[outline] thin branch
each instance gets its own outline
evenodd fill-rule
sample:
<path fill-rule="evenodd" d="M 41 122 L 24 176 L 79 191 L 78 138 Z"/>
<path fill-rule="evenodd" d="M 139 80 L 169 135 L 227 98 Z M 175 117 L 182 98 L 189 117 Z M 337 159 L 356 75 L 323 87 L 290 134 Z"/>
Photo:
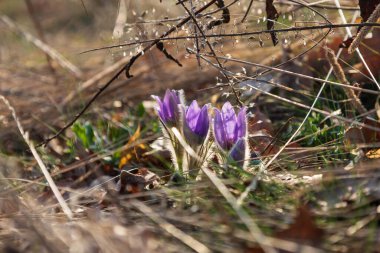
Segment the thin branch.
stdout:
<path fill-rule="evenodd" d="M 342 68 L 338 61 L 337 57 L 332 49 L 327 48 L 326 53 L 326 57 L 328 60 L 332 68 L 335 75 L 340 82 L 349 85 L 349 84 L 348 80 L 347 80 Z M 345 88 L 344 90 L 346 94 L 346 95 L 350 100 L 351 104 L 358 112 L 362 114 L 367 112 L 366 108 L 363 106 L 359 98 L 358 98 L 353 90 L 349 88 Z"/>
<path fill-rule="evenodd" d="M 380 95 L 380 92 L 369 89 L 366 89 L 349 85 L 340 83 L 338 82 L 330 81 L 298 73 L 286 70 L 268 66 L 257 63 L 246 61 L 228 57 L 220 56 L 216 56 L 219 58 L 228 61 L 238 62 L 244 64 L 258 67 L 265 68 L 272 70 L 299 77 L 311 80 L 318 82 L 332 84 L 338 86 L 349 88 L 351 89 L 360 91 L 364 93 L 372 94 L 376 95 Z M 214 57 L 213 55 L 207 54 L 202 54 L 202 56 L 210 57 Z M 245 78 L 252 79 L 256 79 L 253 77 L 247 77 Z M 220 87 L 222 86 L 218 86 L 218 88 Z"/>
<path fill-rule="evenodd" d="M 215 38 L 243 36 L 260 35 L 267 34 L 273 32 L 279 33 L 282 32 L 292 32 L 313 30 L 328 29 L 340 28 L 351 27 L 367 27 L 365 26 L 374 27 L 380 27 L 380 23 L 364 23 L 360 24 L 356 23 L 349 23 L 345 24 L 329 24 L 310 26 L 294 27 L 279 29 L 268 30 L 248 32 L 234 33 L 205 34 L 205 38 Z M 127 46 L 138 45 L 140 44 L 153 42 L 157 40 L 164 41 L 172 41 L 181 40 L 196 39 L 196 36 L 179 36 L 167 38 L 152 39 L 132 42 L 128 43 L 125 43 L 87 50 L 80 53 L 81 54 L 102 50 L 115 48 Z"/>
<path fill-rule="evenodd" d="M 125 67 L 125 73 L 128 78 L 134 77 L 129 72 L 131 68 L 135 61 L 151 48 L 157 44 L 158 42 L 163 41 L 165 37 L 166 37 L 181 27 L 192 19 L 190 15 L 188 17 L 184 19 L 175 26 L 170 29 L 158 38 L 152 41 L 152 43 L 147 46 L 141 51 L 130 59 L 130 61 Z M 210 2 L 202 7 L 193 14 L 197 15 L 199 13 L 200 13 L 215 3 L 218 0 L 211 0 Z"/>
<path fill-rule="evenodd" d="M 246 11 L 241 21 L 241 23 L 245 23 L 244 22 L 248 15 L 253 3 L 253 0 L 250 0 L 250 2 Z"/>
<path fill-rule="evenodd" d="M 92 86 L 99 82 L 100 80 L 114 72 L 118 70 L 124 66 L 131 60 L 126 57 L 123 57 L 123 58 L 116 62 L 110 66 L 109 66 L 92 77 L 86 81 L 82 83 L 80 87 L 76 90 L 70 92 L 60 104 L 61 108 L 65 106 L 75 98 L 78 93 L 82 92 Z"/>
<path fill-rule="evenodd" d="M 356 51 L 360 59 L 365 67 L 369 73 L 373 81 L 377 86 L 380 91 L 380 85 L 377 81 L 371 70 L 365 60 L 358 47 L 355 51 Z M 339 8 L 338 12 L 344 24 L 348 23 L 347 22 L 344 14 L 342 10 L 340 9 Z M 346 26 L 346 31 L 350 38 L 352 35 L 351 30 L 347 27 Z M 336 6 L 340 8 L 340 4 L 339 0 L 334 0 Z M 360 26 L 359 25 L 359 29 L 361 29 L 364 27 Z M 364 23 L 365 24 L 368 22 Z M 363 26 L 363 23 L 362 24 Z"/>
<path fill-rule="evenodd" d="M 156 44 L 157 49 L 164 54 L 166 58 L 170 60 L 175 62 L 179 67 L 182 67 L 183 66 L 178 60 L 168 53 L 168 52 L 164 46 L 163 41 L 162 43 L 161 41 Z"/>
<path fill-rule="evenodd" d="M 207 25 L 207 29 L 210 30 L 214 27 L 217 26 L 230 22 L 230 13 L 229 9 L 225 6 L 224 1 L 225 0 L 218 0 L 216 3 L 217 6 L 221 9 L 222 9 L 222 19 L 213 20 Z M 225 7 L 227 8 L 224 8 Z"/>
<path fill-rule="evenodd" d="M 201 68 L 201 64 L 199 55 L 200 51 L 199 45 L 198 34 L 198 30 L 195 24 L 194 25 L 194 33 L 196 37 L 194 40 L 195 40 L 195 44 L 197 53 L 196 57 L 197 61 L 199 67 Z M 190 0 L 190 7 L 192 14 L 193 15 L 194 15 L 193 6 L 193 2 L 194 1 Z"/>
<path fill-rule="evenodd" d="M 365 27 L 361 29 L 360 30 L 356 36 L 353 40 L 351 44 L 348 49 L 348 53 L 351 54 L 357 49 L 361 42 L 370 31 L 371 27 Z M 366 22 L 372 23 L 370 22 L 376 22 L 380 16 L 380 4 L 378 4 L 376 8 L 372 14 L 370 16 Z"/>

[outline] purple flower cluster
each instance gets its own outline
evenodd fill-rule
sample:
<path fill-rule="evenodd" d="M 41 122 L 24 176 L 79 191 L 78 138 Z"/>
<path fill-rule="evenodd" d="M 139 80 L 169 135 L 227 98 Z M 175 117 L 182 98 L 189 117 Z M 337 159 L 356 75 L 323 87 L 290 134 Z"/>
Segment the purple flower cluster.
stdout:
<path fill-rule="evenodd" d="M 195 100 L 187 107 L 181 97 L 181 92 L 173 90 L 167 90 L 163 99 L 153 96 L 157 102 L 158 106 L 156 110 L 167 135 L 171 139 L 177 161 L 183 159 L 178 157 L 182 153 L 177 150 L 178 144 L 172 137 L 170 130 L 171 127 L 175 127 L 179 130 L 186 141 L 200 156 L 206 160 L 207 152 L 204 147 L 209 145 L 207 145 L 210 128 L 209 106 L 207 105 L 200 107 Z M 214 108 L 213 131 L 214 139 L 220 152 L 227 158 L 227 162 L 231 160 L 239 166 L 244 167 L 246 158 L 249 154 L 247 142 L 247 134 L 246 111 L 245 107 L 241 108 L 237 115 L 229 102 L 225 102 L 221 110 Z"/>

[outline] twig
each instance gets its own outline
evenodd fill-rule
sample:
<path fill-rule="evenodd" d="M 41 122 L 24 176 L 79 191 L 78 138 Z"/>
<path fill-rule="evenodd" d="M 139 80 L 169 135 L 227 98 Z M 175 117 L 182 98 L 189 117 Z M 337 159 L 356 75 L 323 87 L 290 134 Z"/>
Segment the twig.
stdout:
<path fill-rule="evenodd" d="M 192 19 L 191 16 L 189 16 L 185 18 L 175 26 L 170 29 L 158 38 L 152 41 L 152 43 L 147 46 L 141 51 L 132 57 L 125 67 L 125 73 L 128 78 L 130 78 L 134 76 L 129 73 L 130 69 L 136 60 L 144 54 L 151 48 L 157 44 L 158 42 L 163 41 L 165 37 L 166 37 L 181 27 Z M 200 13 L 215 3 L 218 0 L 211 0 L 211 1 L 199 9 L 195 12 L 193 13 L 196 15 Z"/>
<path fill-rule="evenodd" d="M 312 30 L 329 29 L 339 28 L 368 26 L 373 27 L 380 27 L 380 23 L 365 23 L 361 24 L 355 23 L 349 23 L 345 24 L 329 24 L 310 26 L 294 27 L 278 29 L 257 31 L 250 32 L 232 33 L 207 34 L 204 36 L 207 38 L 216 38 L 244 36 L 256 35 L 260 35 L 267 34 L 273 32 L 279 33 L 282 32 L 295 32 Z M 108 46 L 97 48 L 92 49 L 81 52 L 81 54 L 102 50 L 135 45 L 153 42 L 159 39 L 148 39 L 150 40 L 145 40 Z M 160 41 L 170 41 L 183 40 L 194 39 L 198 36 L 193 36 L 179 36 L 163 38 L 159 38 Z"/>
<path fill-rule="evenodd" d="M 304 105 L 304 104 L 293 101 L 282 97 L 260 89 L 254 86 L 248 84 L 249 87 L 264 94 L 268 95 L 280 100 L 297 106 L 303 108 L 317 112 L 329 117 L 335 118 L 344 122 L 359 126 L 376 131 L 380 131 L 380 128 L 371 126 L 372 125 L 367 125 L 356 121 L 335 115 L 332 113 Z M 205 60 L 207 60 L 202 54 L 199 56 Z M 247 77 L 244 78 L 255 80 L 255 78 Z M 320 94 L 316 96 L 316 98 L 320 98 Z M 326 81 L 323 83 L 330 83 L 330 81 Z M 380 92 L 373 91 L 376 92 L 374 93 L 380 94 Z M 291 73 L 295 74 L 296 73 L 290 72 Z M 350 87 L 352 86 L 347 86 Z M 372 90 L 367 90 L 370 91 Z"/>
<path fill-rule="evenodd" d="M 245 23 L 244 22 L 248 15 L 253 3 L 253 0 L 250 0 L 250 2 L 246 11 L 241 21 L 241 23 Z"/>
<path fill-rule="evenodd" d="M 32 43 L 37 47 L 47 54 L 59 64 L 64 68 L 70 71 L 76 78 L 81 79 L 83 75 L 83 74 L 79 68 L 78 68 L 70 62 L 62 55 L 57 51 L 39 39 L 34 37 L 33 35 L 28 32 L 24 30 L 11 20 L 8 16 L 2 15 L 0 17 L 0 21 L 1 21 L 10 29 L 17 34 L 22 36 L 28 41 Z"/>
<path fill-rule="evenodd" d="M 196 26 L 194 23 L 194 33 L 197 38 L 195 38 L 195 44 L 197 52 L 196 58 L 197 60 L 198 65 L 201 69 L 201 64 L 199 55 L 200 51 L 199 44 L 198 35 L 198 31 Z M 190 0 L 190 8 L 193 15 L 194 15 L 193 6 L 193 2 L 194 1 Z"/>
<path fill-rule="evenodd" d="M 214 27 L 217 26 L 221 25 L 225 23 L 229 23 L 230 21 L 230 13 L 228 7 L 225 6 L 224 1 L 225 0 L 218 0 L 216 3 L 217 6 L 221 9 L 222 9 L 222 19 L 213 20 L 207 25 L 207 29 L 210 30 Z M 183 3 L 180 4 L 184 5 Z"/>
<path fill-rule="evenodd" d="M 105 69 L 101 71 L 86 81 L 82 83 L 80 87 L 76 90 L 69 93 L 66 97 L 60 104 L 61 108 L 67 105 L 73 99 L 74 99 L 77 94 L 83 91 L 99 82 L 100 80 L 114 72 L 124 66 L 129 62 L 129 58 L 125 57 L 123 57 L 123 58 L 113 64 Z"/>
<path fill-rule="evenodd" d="M 346 10 L 354 11 L 358 11 L 361 9 L 357 7 L 353 7 L 343 6 L 337 7 L 333 5 L 326 5 L 315 3 L 309 3 L 308 6 L 313 6 L 315 8 L 331 9 L 335 10 L 339 9 Z M 278 4 L 285 5 L 294 5 L 294 2 L 284 2 L 280 1 L 282 2 L 278 2 Z"/>
<path fill-rule="evenodd" d="M 122 68 L 102 87 L 97 92 L 82 109 L 79 113 L 76 114 L 72 120 L 57 132 L 57 133 L 43 141 L 43 142 L 37 145 L 37 147 L 39 147 L 43 145 L 45 145 L 53 139 L 57 138 L 60 135 L 67 129 L 75 123 L 79 118 L 91 105 L 101 94 L 109 85 L 121 75 L 124 71 L 124 69 Z"/>
<path fill-rule="evenodd" d="M 348 49 L 348 53 L 351 54 L 357 49 L 361 42 L 369 32 L 371 28 L 371 27 L 366 26 L 368 27 L 363 27 L 357 34 L 355 38 L 353 40 L 351 44 Z M 377 20 L 380 16 L 380 4 L 378 4 L 374 11 L 370 16 L 366 22 L 370 23 L 372 22 L 376 22 Z"/>
<path fill-rule="evenodd" d="M 163 42 L 159 41 L 156 45 L 157 49 L 164 54 L 166 58 L 170 60 L 175 62 L 179 67 L 180 67 L 184 66 L 178 61 L 180 60 L 178 60 L 171 55 L 169 53 L 164 46 Z"/>
<path fill-rule="evenodd" d="M 332 113 L 309 106 L 303 104 L 295 101 L 290 100 L 280 96 L 261 90 L 258 88 L 248 84 L 249 87 L 255 90 L 260 91 L 264 94 L 272 97 L 285 102 L 296 106 L 302 108 L 316 112 L 321 114 L 327 117 L 330 117 L 350 124 L 358 126 L 375 131 L 380 131 L 380 128 L 369 125 L 359 122 L 356 120 L 354 120 L 339 116 Z M 368 112 L 367 113 L 359 115 L 357 116 L 366 116 Z M 316 98 L 318 97 L 317 95 Z"/>
<path fill-rule="evenodd" d="M 349 85 L 349 82 L 348 82 L 341 66 L 338 61 L 337 57 L 332 49 L 327 48 L 326 51 L 326 57 L 328 60 L 332 68 L 335 75 L 340 82 Z M 349 88 L 345 88 L 344 90 L 352 105 L 358 112 L 362 114 L 367 112 L 366 108 L 363 106 L 359 98 L 358 98 L 353 90 Z"/>
<path fill-rule="evenodd" d="M 44 175 L 57 200 L 63 211 L 70 220 L 74 217 L 72 212 L 63 198 L 52 178 L 49 173 L 41 158 L 35 148 L 32 142 L 30 141 L 28 133 L 24 131 L 18 118 L 16 114 L 15 109 L 11 106 L 9 102 L 4 96 L 0 95 L 0 98 L 8 108 L 10 110 L 19 130 L 22 136 L 29 147 L 40 168 Z"/>
<path fill-rule="evenodd" d="M 220 56 L 216 56 L 219 58 L 228 61 L 230 61 L 242 63 L 248 65 L 269 69 L 287 74 L 292 75 L 306 79 L 312 80 L 318 82 L 331 84 L 342 87 L 348 88 L 370 94 L 379 95 L 380 95 L 380 91 L 375 91 L 370 89 L 366 89 L 336 82 L 326 80 L 294 72 L 286 70 L 268 66 L 257 63 L 246 61 L 228 57 Z M 202 54 L 202 56 L 213 57 L 215 56 L 208 54 Z M 255 79 L 252 77 L 245 77 L 248 79 Z"/>
<path fill-rule="evenodd" d="M 306 54 L 312 50 L 316 47 L 329 35 L 332 30 L 331 27 L 326 34 L 321 37 L 316 43 L 306 50 L 304 52 L 300 53 L 297 55 L 286 61 L 275 66 L 277 68 L 278 68 L 285 65 Z M 331 25 L 332 24 L 328 18 L 326 17 L 320 12 L 314 9 L 309 5 L 311 4 L 305 4 L 298 2 L 294 0 L 289 0 L 289 1 L 300 5 L 319 15 L 322 18 L 329 24 Z M 255 77 L 271 72 L 271 70 L 269 69 L 252 76 Z"/>
<path fill-rule="evenodd" d="M 373 81 L 377 86 L 380 91 L 380 85 L 377 81 L 375 77 L 369 67 L 359 49 L 360 48 L 356 48 L 356 51 L 360 59 L 365 67 L 369 73 Z M 341 9 L 338 9 L 338 12 L 344 24 L 347 24 L 347 21 L 343 12 Z M 351 30 L 347 27 L 346 26 L 346 31 L 350 38 L 351 37 L 353 36 Z M 339 0 L 334 0 L 336 6 L 340 8 L 340 4 Z M 365 22 L 364 24 L 361 24 L 362 26 L 370 22 Z M 366 27 L 359 26 L 361 30 L 362 29 Z"/>

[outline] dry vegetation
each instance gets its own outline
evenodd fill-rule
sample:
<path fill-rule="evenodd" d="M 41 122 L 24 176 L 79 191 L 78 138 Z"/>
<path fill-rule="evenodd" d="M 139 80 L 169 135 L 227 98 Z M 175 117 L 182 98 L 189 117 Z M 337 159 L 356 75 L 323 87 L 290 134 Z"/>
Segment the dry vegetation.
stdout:
<path fill-rule="evenodd" d="M 174 1 L 140 0 L 2 0 L 0 7 L 0 252 L 311 252 L 380 252 L 380 176 L 379 172 L 380 144 L 379 70 L 380 64 L 379 1 L 313 0 L 280 0 L 276 1 L 242 0 Z M 224 171 L 215 158 L 196 180 L 174 171 L 169 153 L 158 141 L 162 135 L 151 95 L 162 95 L 166 89 L 183 89 L 189 102 L 193 99 L 218 107 L 226 101 L 247 106 L 249 112 L 248 127 L 251 153 L 248 170 Z M 66 126 L 86 105 L 90 105 L 71 126 Z M 60 129 L 64 129 L 60 135 L 50 140 Z M 131 66 L 131 59 L 141 55 Z M 368 26 L 358 27 L 363 22 Z"/>

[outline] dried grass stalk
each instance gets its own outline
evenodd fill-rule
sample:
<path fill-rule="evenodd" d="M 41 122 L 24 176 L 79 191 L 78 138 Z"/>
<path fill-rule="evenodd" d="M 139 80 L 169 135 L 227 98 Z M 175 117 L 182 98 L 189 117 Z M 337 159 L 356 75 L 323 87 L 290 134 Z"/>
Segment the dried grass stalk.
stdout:
<path fill-rule="evenodd" d="M 31 141 L 30 141 L 28 133 L 24 131 L 14 109 L 11 105 L 10 103 L 4 96 L 0 95 L 0 98 L 8 108 L 11 112 L 13 117 L 22 136 L 27 144 L 45 177 L 55 196 L 57 200 L 63 211 L 70 220 L 73 218 L 73 214 L 71 210 L 68 206 L 63 197 L 59 191 L 54 181 L 50 175 L 46 167 Z"/>
<path fill-rule="evenodd" d="M 345 84 L 349 84 L 349 83 L 341 66 L 338 61 L 337 57 L 332 49 L 327 48 L 326 53 L 326 57 L 328 60 L 332 68 L 335 75 L 339 81 L 340 82 Z M 362 104 L 360 100 L 353 89 L 344 86 L 344 90 L 353 107 L 361 114 L 367 113 L 366 109 Z"/>
<path fill-rule="evenodd" d="M 361 42 L 370 31 L 372 27 L 370 26 L 365 26 L 361 28 L 357 35 L 352 42 L 348 49 L 348 53 L 351 54 L 357 49 Z M 380 4 L 378 4 L 374 11 L 370 16 L 366 22 L 369 23 L 373 23 L 377 21 L 380 16 Z"/>

